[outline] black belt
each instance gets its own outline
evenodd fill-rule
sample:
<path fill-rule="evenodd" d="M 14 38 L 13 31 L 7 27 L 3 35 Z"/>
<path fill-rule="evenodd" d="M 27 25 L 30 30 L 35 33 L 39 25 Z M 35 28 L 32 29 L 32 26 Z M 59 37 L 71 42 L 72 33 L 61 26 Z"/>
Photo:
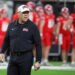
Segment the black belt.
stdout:
<path fill-rule="evenodd" d="M 16 53 L 11 53 L 11 55 L 16 56 L 21 56 L 25 54 L 27 52 L 14 52 Z"/>
<path fill-rule="evenodd" d="M 27 51 L 25 52 L 11 52 L 10 55 L 15 56 L 20 56 L 24 55 L 28 53 L 32 53 L 32 51 Z"/>

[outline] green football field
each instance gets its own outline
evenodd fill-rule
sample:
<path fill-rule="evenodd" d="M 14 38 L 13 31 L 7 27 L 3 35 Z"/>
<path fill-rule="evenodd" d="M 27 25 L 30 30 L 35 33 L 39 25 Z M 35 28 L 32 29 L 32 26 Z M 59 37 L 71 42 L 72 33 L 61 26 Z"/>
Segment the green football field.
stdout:
<path fill-rule="evenodd" d="M 31 75 L 75 75 L 75 70 L 53 70 L 44 69 L 36 71 L 32 70 Z M 0 70 L 0 75 L 6 75 L 6 70 Z"/>
<path fill-rule="evenodd" d="M 58 69 L 60 70 L 54 69 L 55 70 L 49 69 L 41 69 L 37 71 L 32 70 L 31 73 L 31 75 L 75 75 L 75 69 L 73 70 L 74 69 L 70 70 L 72 69 L 69 70 L 65 69 L 67 70 L 62 70 Z M 7 75 L 6 72 L 7 74 L 7 70 L 5 69 L 0 69 L 0 75 Z M 54 66 L 61 66 L 62 64 L 62 62 L 52 62 L 50 63 Z M 67 64 L 71 65 L 70 62 Z"/>

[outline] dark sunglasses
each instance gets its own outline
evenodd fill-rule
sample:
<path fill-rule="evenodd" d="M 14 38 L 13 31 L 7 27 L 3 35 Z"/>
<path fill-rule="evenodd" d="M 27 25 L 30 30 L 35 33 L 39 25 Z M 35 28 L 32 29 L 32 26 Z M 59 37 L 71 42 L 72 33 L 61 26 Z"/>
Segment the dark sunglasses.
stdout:
<path fill-rule="evenodd" d="M 29 11 L 24 11 L 26 12 L 22 12 L 22 14 L 29 14 Z"/>

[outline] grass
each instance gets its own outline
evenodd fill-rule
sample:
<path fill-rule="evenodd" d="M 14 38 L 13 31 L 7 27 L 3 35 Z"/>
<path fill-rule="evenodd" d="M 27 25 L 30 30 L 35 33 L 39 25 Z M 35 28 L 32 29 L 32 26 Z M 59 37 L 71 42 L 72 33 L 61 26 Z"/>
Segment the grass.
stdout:
<path fill-rule="evenodd" d="M 31 75 L 75 75 L 75 70 L 53 70 L 44 69 L 36 71 L 32 70 Z M 0 70 L 0 75 L 6 75 L 6 72 L 8 71 L 4 70 Z"/>
<path fill-rule="evenodd" d="M 62 64 L 62 62 L 50 62 L 50 64 L 52 64 L 54 66 L 61 66 Z M 69 61 L 67 64 L 71 65 L 71 63 Z"/>
<path fill-rule="evenodd" d="M 32 70 L 31 75 L 75 75 L 75 70 L 53 70 L 45 69 L 41 69 L 37 71 Z M 55 66 L 59 66 L 62 65 L 62 62 L 51 62 L 49 63 Z M 0 69 L 0 75 L 6 75 L 7 71 L 6 69 Z M 72 63 L 68 62 L 69 65 L 72 65 L 70 64 Z"/>
<path fill-rule="evenodd" d="M 45 69 L 47 70 L 39 70 L 35 72 L 36 71 L 32 70 L 32 74 L 30 75 L 75 75 L 75 70 L 71 70 L 73 71 L 69 70 L 70 71 L 65 70 L 51 70 Z"/>

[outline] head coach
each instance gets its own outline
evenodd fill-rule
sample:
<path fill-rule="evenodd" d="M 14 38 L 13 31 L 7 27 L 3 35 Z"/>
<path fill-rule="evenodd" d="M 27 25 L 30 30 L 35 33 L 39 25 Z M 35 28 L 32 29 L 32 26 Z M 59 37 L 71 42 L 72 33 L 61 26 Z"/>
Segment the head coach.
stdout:
<path fill-rule="evenodd" d="M 34 67 L 35 70 L 38 70 L 40 68 L 41 56 L 41 42 L 39 31 L 36 25 L 28 19 L 29 17 L 29 11 L 30 11 L 28 7 L 25 5 L 21 5 L 20 7 L 19 5 L 18 12 L 18 16 L 19 16 L 18 20 L 13 21 L 9 24 L 5 37 L 0 53 L 0 60 L 3 61 L 4 59 L 5 53 L 8 48 L 10 48 L 10 58 L 7 70 L 7 75 L 30 75 L 31 73 L 31 68 L 33 64 L 33 52 L 32 52 L 34 44 L 35 44 L 36 48 L 36 61 Z"/>

